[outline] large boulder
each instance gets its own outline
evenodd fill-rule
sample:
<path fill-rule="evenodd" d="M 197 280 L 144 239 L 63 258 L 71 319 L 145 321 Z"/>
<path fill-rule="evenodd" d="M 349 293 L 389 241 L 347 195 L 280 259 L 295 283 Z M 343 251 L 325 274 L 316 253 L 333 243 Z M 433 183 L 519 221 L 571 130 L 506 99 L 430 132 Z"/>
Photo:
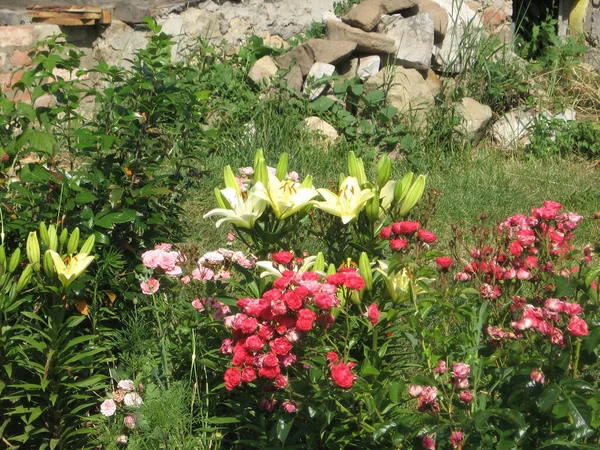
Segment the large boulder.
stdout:
<path fill-rule="evenodd" d="M 434 98 L 427 83 L 421 74 L 415 69 L 410 69 L 394 66 L 388 66 L 378 72 L 375 76 L 368 79 L 364 85 L 367 92 L 382 89 L 386 91 L 386 100 L 388 104 L 397 108 L 399 114 L 414 113 L 419 117 L 423 117 L 425 112 L 434 106 Z"/>
<path fill-rule="evenodd" d="M 313 53 L 308 46 L 301 45 L 278 57 L 274 60 L 278 67 L 285 69 L 291 68 L 293 61 L 295 65 L 300 68 L 303 76 L 306 76 L 315 62 Z"/>
<path fill-rule="evenodd" d="M 365 31 L 370 31 L 375 28 L 383 13 L 381 4 L 381 0 L 365 0 L 352 8 L 342 19 L 342 21 L 354 27 L 360 28 Z"/>
<path fill-rule="evenodd" d="M 421 0 L 416 6 L 410 9 L 410 15 L 423 14 L 429 14 L 432 18 L 434 22 L 435 42 L 437 43 L 441 43 L 445 36 L 449 21 L 449 13 L 441 6 L 433 0 Z"/>
<path fill-rule="evenodd" d="M 331 21 L 327 23 L 327 38 L 332 41 L 351 41 L 357 44 L 356 50 L 360 52 L 371 54 L 390 54 L 395 53 L 396 48 L 394 40 L 386 36 L 376 33 L 363 31 L 352 27 L 346 24 L 339 22 Z"/>
<path fill-rule="evenodd" d="M 250 70 L 248 74 L 249 78 L 255 83 L 259 85 L 262 84 L 269 84 L 271 79 L 274 78 L 278 70 L 277 66 L 271 57 L 267 55 L 263 57 L 256 61 Z"/>
<path fill-rule="evenodd" d="M 421 70 L 426 70 L 430 67 L 434 43 L 434 22 L 432 17 L 427 14 L 420 14 L 405 19 L 395 20 L 390 22 L 384 31 L 385 35 L 394 39 L 397 48 L 396 55 L 396 64 L 411 68 L 415 68 Z"/>

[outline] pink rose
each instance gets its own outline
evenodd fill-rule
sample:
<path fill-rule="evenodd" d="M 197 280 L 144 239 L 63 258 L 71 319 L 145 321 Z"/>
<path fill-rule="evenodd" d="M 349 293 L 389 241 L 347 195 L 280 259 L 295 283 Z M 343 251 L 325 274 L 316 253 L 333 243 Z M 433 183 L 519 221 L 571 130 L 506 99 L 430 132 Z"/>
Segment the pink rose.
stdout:
<path fill-rule="evenodd" d="M 132 415 L 126 415 L 124 419 L 124 425 L 126 428 L 133 429 L 136 427 L 135 417 Z"/>
<path fill-rule="evenodd" d="M 469 403 L 473 400 L 474 396 L 472 392 L 467 390 L 464 390 L 466 391 L 462 391 L 459 395 L 459 399 L 463 402 L 465 403 Z"/>
<path fill-rule="evenodd" d="M 437 368 L 433 369 L 433 372 L 436 373 L 440 374 L 442 373 L 446 373 L 447 370 L 446 363 L 444 360 L 440 360 L 439 362 L 438 360 L 438 364 Z"/>
<path fill-rule="evenodd" d="M 420 241 L 430 244 L 436 241 L 437 237 L 435 234 L 429 231 L 422 229 L 421 228 L 418 232 L 417 237 Z"/>
<path fill-rule="evenodd" d="M 463 362 L 461 362 L 453 365 L 453 374 L 455 378 L 459 379 L 463 379 L 469 377 L 471 366 Z"/>
<path fill-rule="evenodd" d="M 147 295 L 151 295 L 155 293 L 159 290 L 160 285 L 159 281 L 153 278 L 151 278 L 146 282 L 142 282 L 140 285 L 143 294 Z"/>
<path fill-rule="evenodd" d="M 103 415 L 107 417 L 109 417 L 115 414 L 117 406 L 114 400 L 110 399 L 108 399 L 103 401 L 100 407 L 101 413 Z"/>
<path fill-rule="evenodd" d="M 456 431 L 451 434 L 449 439 L 452 445 L 453 449 L 458 449 L 456 448 L 462 447 L 462 444 L 464 440 L 464 436 L 462 432 L 460 431 Z"/>
<path fill-rule="evenodd" d="M 374 326 L 378 323 L 379 319 L 379 312 L 378 305 L 374 303 L 372 303 L 368 308 L 368 316 L 372 326 Z"/>
<path fill-rule="evenodd" d="M 232 390 L 236 387 L 240 385 L 241 381 L 241 373 L 238 368 L 232 367 L 227 370 L 224 375 L 224 379 L 226 384 L 226 390 Z"/>
<path fill-rule="evenodd" d="M 339 386 L 345 389 L 350 389 L 352 386 L 354 381 L 354 377 L 351 372 L 350 366 L 340 362 L 340 363 L 332 365 L 331 370 L 331 375 L 334 382 Z"/>
<path fill-rule="evenodd" d="M 423 391 L 423 387 L 419 385 L 411 385 L 408 389 L 408 393 L 411 397 L 415 398 L 420 396 L 421 395 Z"/>
<path fill-rule="evenodd" d="M 531 371 L 530 375 L 530 379 L 537 383 L 542 384 L 544 384 L 545 380 L 545 377 L 541 369 L 535 368 L 534 367 Z"/>
<path fill-rule="evenodd" d="M 435 442 L 433 438 L 429 436 L 425 436 L 423 439 L 422 444 L 423 449 L 426 450 L 436 450 L 435 443 Z"/>
<path fill-rule="evenodd" d="M 569 332 L 574 336 L 588 336 L 588 327 L 586 321 L 576 316 L 572 316 L 570 321 L 568 327 Z"/>
<path fill-rule="evenodd" d="M 283 402 L 281 406 L 283 410 L 289 414 L 295 413 L 297 410 L 298 405 L 295 401 L 287 400 Z"/>

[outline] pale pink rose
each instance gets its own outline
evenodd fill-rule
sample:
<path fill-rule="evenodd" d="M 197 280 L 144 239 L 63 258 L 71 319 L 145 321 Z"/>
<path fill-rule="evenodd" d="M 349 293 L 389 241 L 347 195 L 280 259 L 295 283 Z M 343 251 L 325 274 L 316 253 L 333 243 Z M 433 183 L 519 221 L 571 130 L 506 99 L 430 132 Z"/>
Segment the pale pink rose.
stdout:
<path fill-rule="evenodd" d="M 298 182 L 300 178 L 299 174 L 295 171 L 290 171 L 292 172 L 288 172 L 287 175 L 288 179 L 294 182 Z"/>
<path fill-rule="evenodd" d="M 545 378 L 544 374 L 541 369 L 535 368 L 534 367 L 531 371 L 530 376 L 531 380 L 532 380 L 537 383 L 544 384 L 545 382 Z"/>
<path fill-rule="evenodd" d="M 531 272 L 523 268 L 519 268 L 516 275 L 519 280 L 526 280 L 530 278 L 531 276 Z"/>
<path fill-rule="evenodd" d="M 551 311 L 559 312 L 559 313 L 563 311 L 564 309 L 564 302 L 558 299 L 552 298 L 548 299 L 547 299 L 544 305 L 545 308 Z"/>
<path fill-rule="evenodd" d="M 188 285 L 191 280 L 191 278 L 188 274 L 180 279 L 180 282 L 184 285 Z"/>
<path fill-rule="evenodd" d="M 459 272 L 455 274 L 454 279 L 456 281 L 461 281 L 463 282 L 468 281 L 471 279 L 471 275 L 465 272 Z"/>
<path fill-rule="evenodd" d="M 212 280 L 214 276 L 214 272 L 210 269 L 205 267 L 198 267 L 192 271 L 192 278 L 199 281 L 208 281 Z"/>
<path fill-rule="evenodd" d="M 125 435 L 119 435 L 118 437 L 117 435 L 116 442 L 118 444 L 127 444 L 128 440 L 128 437 Z"/>
<path fill-rule="evenodd" d="M 124 402 L 126 406 L 133 407 L 138 407 L 142 405 L 143 401 L 141 397 L 135 392 L 128 392 L 124 397 Z"/>
<path fill-rule="evenodd" d="M 290 414 L 295 413 L 297 410 L 298 405 L 295 401 L 287 400 L 283 402 L 281 406 L 283 410 Z"/>
<path fill-rule="evenodd" d="M 290 353 L 286 354 L 288 355 L 280 356 L 280 360 L 281 364 L 285 367 L 289 367 L 297 361 L 297 358 L 295 354 Z"/>
<path fill-rule="evenodd" d="M 151 295 L 155 293 L 159 290 L 160 285 L 159 281 L 153 278 L 151 278 L 146 282 L 142 282 L 140 285 L 143 294 L 147 295 Z"/>
<path fill-rule="evenodd" d="M 433 369 L 433 372 L 436 373 L 440 374 L 442 373 L 446 373 L 447 370 L 446 363 L 444 360 L 440 360 L 439 362 L 438 360 L 438 364 L 437 368 Z"/>
<path fill-rule="evenodd" d="M 156 250 L 160 250 L 166 252 L 167 252 L 171 251 L 172 247 L 172 244 L 164 243 L 160 243 L 162 244 L 157 244 L 154 249 Z"/>
<path fill-rule="evenodd" d="M 191 302 L 191 304 L 195 309 L 199 311 L 203 311 L 205 308 L 205 299 L 202 300 L 198 298 L 197 298 Z"/>
<path fill-rule="evenodd" d="M 173 266 L 172 268 L 165 270 L 165 274 L 168 276 L 172 277 L 176 277 L 182 274 L 182 268 L 178 266 Z"/>
<path fill-rule="evenodd" d="M 419 396 L 423 401 L 427 403 L 431 403 L 437 398 L 438 390 L 436 387 L 430 386 L 424 386 L 421 395 Z"/>
<path fill-rule="evenodd" d="M 230 338 L 226 338 L 223 342 L 220 348 L 220 352 L 223 354 L 232 354 L 233 352 L 233 340 Z"/>
<path fill-rule="evenodd" d="M 153 269 L 157 268 L 159 264 L 160 260 L 160 256 L 163 252 L 155 250 L 151 250 L 142 254 L 142 262 L 144 266 Z"/>
<path fill-rule="evenodd" d="M 160 252 L 159 257 L 159 264 L 160 268 L 166 271 L 170 271 L 174 269 L 177 264 L 179 260 L 180 256 L 178 252 Z"/>
<path fill-rule="evenodd" d="M 235 238 L 235 234 L 233 232 L 229 232 L 227 236 L 227 242 L 230 243 L 234 242 Z"/>
<path fill-rule="evenodd" d="M 415 398 L 420 396 L 421 395 L 423 391 L 423 387 L 419 385 L 411 385 L 408 389 L 408 393 L 411 397 Z"/>
<path fill-rule="evenodd" d="M 126 415 L 124 419 L 124 425 L 126 428 L 133 429 L 136 427 L 135 417 L 132 415 Z"/>
<path fill-rule="evenodd" d="M 461 389 L 465 389 L 469 388 L 470 384 L 468 378 L 458 379 L 454 378 L 452 381 L 452 382 L 456 388 Z"/>
<path fill-rule="evenodd" d="M 224 262 L 225 258 L 222 254 L 216 251 L 212 251 L 204 254 L 198 261 L 198 265 L 203 265 L 204 263 L 212 265 L 216 265 L 220 264 Z"/>
<path fill-rule="evenodd" d="M 103 401 L 100 407 L 101 413 L 103 415 L 107 417 L 109 417 L 115 414 L 117 406 L 114 400 L 110 399 L 108 399 Z"/>
<path fill-rule="evenodd" d="M 243 167 L 238 169 L 239 173 L 243 176 L 248 177 L 252 176 L 254 173 L 254 168 L 252 167 Z"/>
<path fill-rule="evenodd" d="M 118 382 L 117 387 L 125 391 L 131 391 L 135 389 L 134 382 L 131 380 L 122 380 Z"/>

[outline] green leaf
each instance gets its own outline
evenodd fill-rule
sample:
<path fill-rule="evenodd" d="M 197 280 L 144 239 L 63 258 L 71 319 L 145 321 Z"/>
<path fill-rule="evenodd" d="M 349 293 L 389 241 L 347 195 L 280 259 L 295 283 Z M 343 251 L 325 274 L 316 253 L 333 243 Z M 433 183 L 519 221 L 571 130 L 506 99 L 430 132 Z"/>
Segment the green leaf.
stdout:
<path fill-rule="evenodd" d="M 36 407 L 31 413 L 27 422 L 29 424 L 30 424 L 40 416 L 43 412 L 42 408 L 40 407 Z"/>
<path fill-rule="evenodd" d="M 326 111 L 331 108 L 331 107 L 335 102 L 336 101 L 326 96 L 322 96 L 310 103 L 310 107 L 316 112 L 317 112 L 321 113 Z"/>
<path fill-rule="evenodd" d="M 294 422 L 294 421 L 293 417 L 290 421 L 286 421 L 283 419 L 279 419 L 277 425 L 277 437 L 283 446 L 284 445 L 290 431 Z"/>
<path fill-rule="evenodd" d="M 404 387 L 404 383 L 399 381 L 395 381 L 390 383 L 388 388 L 390 400 L 395 404 L 399 403 L 400 399 L 400 393 L 403 389 Z"/>
<path fill-rule="evenodd" d="M 109 213 L 103 212 L 99 213 L 95 218 L 95 224 L 100 227 L 111 229 L 115 224 L 126 223 L 135 220 L 137 213 L 135 210 L 127 209 L 123 209 L 122 211 Z"/>
<path fill-rule="evenodd" d="M 85 204 L 93 202 L 99 198 L 94 195 L 94 194 L 88 191 L 85 191 L 81 192 L 75 196 L 75 202 L 79 204 Z"/>
<path fill-rule="evenodd" d="M 561 390 L 554 385 L 552 385 L 545 388 L 543 393 L 540 396 L 537 402 L 538 405 L 542 411 L 547 411 L 552 408 L 552 407 L 559 398 L 561 394 Z"/>
<path fill-rule="evenodd" d="M 235 418 L 231 417 L 213 417 L 205 420 L 203 420 L 207 423 L 212 424 L 222 424 L 239 423 L 239 420 Z"/>
<path fill-rule="evenodd" d="M 567 401 L 568 408 L 574 424 L 578 432 L 588 428 L 592 418 L 592 412 L 590 407 L 584 398 L 578 395 L 567 395 L 565 394 Z"/>

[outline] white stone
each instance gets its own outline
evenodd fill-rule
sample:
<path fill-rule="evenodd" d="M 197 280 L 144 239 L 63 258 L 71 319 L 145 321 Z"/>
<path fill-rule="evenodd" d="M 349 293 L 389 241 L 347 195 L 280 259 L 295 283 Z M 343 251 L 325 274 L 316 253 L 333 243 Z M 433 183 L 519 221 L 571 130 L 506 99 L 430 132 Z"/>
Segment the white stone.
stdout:
<path fill-rule="evenodd" d="M 374 55 L 360 58 L 357 71 L 357 75 L 362 79 L 360 80 L 365 80 L 377 74 L 379 71 L 381 63 L 381 59 L 380 56 Z"/>
<path fill-rule="evenodd" d="M 312 116 L 304 119 L 305 126 L 311 131 L 314 131 L 322 134 L 329 143 L 333 143 L 338 137 L 338 134 L 334 127 L 327 122 L 316 116 Z"/>
<path fill-rule="evenodd" d="M 456 107 L 456 111 L 462 118 L 461 123 L 455 128 L 475 143 L 480 141 L 483 136 L 485 129 L 492 117 L 492 111 L 490 107 L 482 104 L 471 98 L 465 96 Z"/>
<path fill-rule="evenodd" d="M 336 15 L 333 11 L 325 11 L 324 13 L 323 11 L 321 18 L 321 22 L 326 24 L 327 22 L 332 21 L 336 21 L 341 22 L 342 20 L 338 17 Z"/>
<path fill-rule="evenodd" d="M 394 39 L 396 46 L 396 64 L 411 68 L 415 68 L 421 70 L 427 70 L 431 64 L 431 60 L 434 44 L 434 21 L 430 14 L 420 14 L 404 19 L 391 21 L 385 29 L 384 34 Z"/>
<path fill-rule="evenodd" d="M 568 108 L 562 112 L 556 115 L 555 118 L 564 120 L 565 122 L 572 121 L 576 120 L 576 116 L 577 114 L 575 110 Z"/>
<path fill-rule="evenodd" d="M 322 78 L 329 77 L 335 72 L 335 66 L 333 65 L 319 62 L 315 62 L 311 68 L 304 83 L 303 92 L 312 101 L 319 97 L 323 92 L 327 86 L 327 83 L 323 82 L 319 82 Z"/>
<path fill-rule="evenodd" d="M 513 109 L 507 113 L 495 123 L 492 128 L 494 141 L 497 141 L 504 150 L 510 150 L 518 147 L 521 140 L 527 137 L 535 123 L 536 118 L 533 112 L 517 109 Z"/>
<path fill-rule="evenodd" d="M 114 19 L 111 24 L 103 33 L 101 37 L 95 41 L 93 45 L 95 56 L 111 65 L 117 65 L 126 68 L 130 68 L 132 63 L 128 61 L 134 58 L 134 54 L 137 50 L 147 47 L 148 41 L 145 32 L 135 30 L 124 23 Z"/>
<path fill-rule="evenodd" d="M 193 38 L 199 37 L 206 40 L 219 39 L 221 38 L 218 16 L 216 13 L 196 8 L 190 8 L 181 13 L 181 17 L 183 22 L 183 29 L 186 35 Z"/>

